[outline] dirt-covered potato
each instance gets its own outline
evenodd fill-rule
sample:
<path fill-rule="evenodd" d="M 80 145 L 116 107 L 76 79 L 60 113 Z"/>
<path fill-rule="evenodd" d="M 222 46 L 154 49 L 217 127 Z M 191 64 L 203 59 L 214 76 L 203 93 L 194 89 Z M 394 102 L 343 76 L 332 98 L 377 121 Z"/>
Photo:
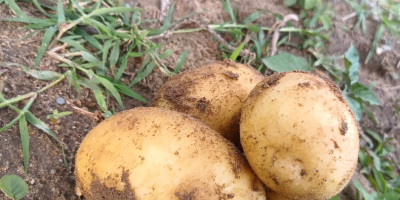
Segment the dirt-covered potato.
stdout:
<path fill-rule="evenodd" d="M 326 199 L 333 196 L 344 188 L 350 179 L 356 167 L 359 147 L 359 139 L 358 126 L 353 114 L 338 87 L 330 81 L 322 79 L 309 73 L 301 72 L 289 72 L 285 73 L 278 73 L 268 77 L 257 85 L 249 96 L 242 110 L 240 127 L 241 135 L 241 142 L 246 156 L 251 166 L 260 179 L 270 188 L 290 199 Z"/>
<path fill-rule="evenodd" d="M 241 109 L 248 95 L 257 83 L 263 80 L 263 76 L 255 69 L 247 65 L 239 64 L 229 60 L 226 60 L 222 62 L 218 62 L 196 68 L 193 68 L 178 75 L 168 80 L 158 93 L 153 104 L 156 107 L 170 109 L 191 115 L 200 120 L 215 130 L 238 146 L 240 145 L 239 126 L 240 115 Z"/>
<path fill-rule="evenodd" d="M 261 181 L 255 176 L 243 155 L 227 140 L 219 134 L 198 120 L 187 115 L 174 111 L 155 108 L 136 108 L 118 114 L 102 122 L 87 135 L 80 146 L 76 158 L 76 178 L 79 189 L 87 199 L 134 199 L 138 200 L 149 199 L 153 200 L 162 199 L 265 199 L 265 192 Z"/>

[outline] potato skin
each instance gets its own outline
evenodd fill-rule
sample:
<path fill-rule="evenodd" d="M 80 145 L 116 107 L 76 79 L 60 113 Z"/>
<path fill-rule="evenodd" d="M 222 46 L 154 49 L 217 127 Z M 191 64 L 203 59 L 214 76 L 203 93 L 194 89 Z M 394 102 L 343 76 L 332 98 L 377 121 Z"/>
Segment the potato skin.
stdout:
<path fill-rule="evenodd" d="M 241 109 L 248 95 L 255 85 L 265 78 L 256 70 L 250 66 L 237 63 L 230 60 L 226 60 L 222 62 L 218 62 L 196 68 L 191 69 L 175 76 L 166 82 L 157 95 L 153 104 L 156 107 L 174 110 L 188 114 L 198 119 L 218 132 L 223 136 L 232 142 L 238 147 L 240 146 L 239 125 L 240 115 Z"/>
<path fill-rule="evenodd" d="M 356 167 L 359 147 L 359 139 L 358 126 L 353 114 L 337 86 L 329 80 L 324 80 L 307 72 L 288 72 L 278 73 L 270 76 L 256 86 L 249 96 L 243 108 L 240 126 L 241 142 L 246 156 L 252 168 L 258 176 L 268 187 L 290 199 L 328 199 L 343 189 L 349 181 Z"/>
<path fill-rule="evenodd" d="M 169 110 L 164 110 L 157 108 L 136 108 L 118 114 L 102 122 L 87 135 L 80 146 L 76 158 L 76 169 L 75 173 L 78 187 L 82 192 L 86 199 L 133 199 L 138 200 L 147 199 L 265 199 L 265 193 L 262 182 L 255 176 L 243 155 L 229 142 L 219 134 L 196 119 L 184 114 Z"/>

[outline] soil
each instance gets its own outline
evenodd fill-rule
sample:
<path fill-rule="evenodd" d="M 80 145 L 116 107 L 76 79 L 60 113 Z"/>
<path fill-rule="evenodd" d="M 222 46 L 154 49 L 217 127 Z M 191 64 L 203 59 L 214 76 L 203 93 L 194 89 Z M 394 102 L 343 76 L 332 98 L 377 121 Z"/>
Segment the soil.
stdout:
<path fill-rule="evenodd" d="M 78 112 L 72 114 L 62 118 L 59 124 L 62 128 L 55 132 L 59 138 L 65 143 L 67 157 L 70 165 L 69 169 L 65 168 L 59 144 L 43 132 L 29 124 L 30 144 L 30 160 L 28 173 L 24 175 L 23 168 L 21 142 L 17 124 L 5 131 L 0 132 L 0 177 L 6 174 L 18 174 L 28 183 L 29 191 L 24 199 L 80 199 L 75 190 L 74 167 L 74 158 L 78 147 L 85 136 L 98 122 L 95 118 L 89 117 Z M 360 71 L 360 82 L 367 85 L 375 83 L 374 90 L 381 102 L 380 106 L 370 107 L 380 125 L 376 126 L 365 115 L 360 123 L 362 127 L 367 127 L 387 137 L 396 138 L 391 142 L 396 148 L 393 157 L 400 164 L 400 120 L 395 115 L 395 106 L 399 106 L 399 90 L 400 80 L 395 80 L 388 74 L 393 72 L 400 76 L 400 50 L 400 40 L 392 37 L 386 32 L 383 38 L 392 44 L 392 50 L 375 56 L 368 64 L 362 64 Z M 333 21 L 333 31 L 330 37 L 331 43 L 327 44 L 327 49 L 330 55 L 343 55 L 352 43 L 359 52 L 361 61 L 365 60 L 371 45 L 378 24 L 370 19 L 368 23 L 368 31 L 365 36 L 359 31 L 351 31 L 355 23 L 355 18 L 343 22 L 341 18 L 353 12 L 351 8 L 342 1 L 334 0 L 332 4 L 335 14 Z M 184 70 L 213 62 L 217 60 L 222 60 L 218 42 L 206 30 L 192 33 L 173 35 L 166 39 L 156 41 L 165 44 L 164 48 L 171 48 L 176 53 L 166 60 L 166 65 L 175 66 L 178 56 L 185 50 L 190 50 L 183 68 Z M 0 62 L 17 63 L 32 67 L 43 36 L 40 32 L 27 40 L 18 40 L 31 32 L 30 30 L 20 29 L 25 24 L 13 22 L 0 21 L 0 58 Z M 31 112 L 42 120 L 48 122 L 47 115 L 52 114 L 55 109 L 59 111 L 73 111 L 67 104 L 61 105 L 54 100 L 60 97 L 85 110 L 92 112 L 100 111 L 93 95 L 89 90 L 84 89 L 79 96 L 74 88 L 70 88 L 66 80 L 44 92 L 40 94 L 31 108 Z M 179 19 L 193 12 L 208 11 L 194 18 L 212 24 L 222 23 L 229 20 L 229 16 L 224 11 L 220 1 L 202 0 L 176 0 L 176 8 L 174 13 L 173 20 Z M 2 93 L 7 99 L 37 90 L 45 86 L 48 82 L 38 80 L 28 75 L 18 67 L 0 67 L 8 71 L 0 77 L 0 82 L 6 83 Z M 126 109 L 142 106 L 150 106 L 155 94 L 168 78 L 156 69 L 148 79 L 135 86 L 133 90 L 147 99 L 150 103 L 145 103 L 126 97 L 122 97 Z M 238 10 L 238 17 L 241 21 L 249 14 L 261 8 L 270 10 L 281 15 L 299 12 L 284 7 L 281 0 L 245 0 L 232 2 Z M 146 19 L 158 19 L 160 12 L 160 0 L 141 1 L 140 3 L 130 0 L 126 0 L 128 5 L 142 7 L 146 9 L 142 17 Z M 56 61 L 45 56 L 41 61 L 38 69 L 63 72 Z M 1 108 L 0 113 L 0 127 L 4 126 L 18 115 L 10 108 Z M 39 12 L 28 3 L 18 3 L 24 12 L 30 17 L 42 17 Z M 266 14 L 255 22 L 263 26 L 271 27 L 275 20 L 273 15 Z M 3 2 L 0 6 L 0 20 L 16 17 Z M 340 199 L 354 199 L 354 188 L 349 187 L 341 193 Z M 358 180 L 370 191 L 369 183 L 362 174 L 356 173 L 351 181 Z M 288 51 L 297 55 L 306 55 L 306 52 L 299 52 L 289 47 L 280 47 L 280 51 Z M 197 23 L 189 23 L 183 28 L 198 27 Z M 121 110 L 116 102 L 111 102 L 110 107 L 115 107 L 117 111 Z M 22 108 L 26 102 L 16 103 L 17 107 Z M 4 194 L 0 192 L 0 199 L 6 199 Z M 160 25 L 155 23 L 147 25 L 151 27 Z M 347 26 L 347 30 L 342 29 Z"/>

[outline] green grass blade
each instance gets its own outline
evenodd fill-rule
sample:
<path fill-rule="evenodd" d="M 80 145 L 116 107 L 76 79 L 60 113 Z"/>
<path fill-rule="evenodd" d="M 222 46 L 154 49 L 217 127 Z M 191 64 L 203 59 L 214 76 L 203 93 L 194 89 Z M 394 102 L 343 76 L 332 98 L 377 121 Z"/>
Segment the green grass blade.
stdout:
<path fill-rule="evenodd" d="M 96 77 L 100 82 L 107 90 L 111 92 L 111 93 L 115 98 L 121 107 L 122 108 L 124 108 L 121 98 L 121 97 L 118 91 L 111 82 L 104 78 L 96 75 Z"/>
<path fill-rule="evenodd" d="M 60 27 L 60 23 L 61 24 L 66 22 L 64 11 L 63 4 L 62 5 L 62 0 L 58 0 L 57 10 L 58 22 L 58 27 Z"/>
<path fill-rule="evenodd" d="M 83 53 L 82 51 L 82 57 L 89 62 L 96 63 L 102 62 L 99 60 L 99 59 L 88 52 L 84 51 Z"/>
<path fill-rule="evenodd" d="M 103 95 L 102 91 L 98 90 L 93 90 L 97 104 L 98 104 L 103 112 L 107 112 L 108 111 L 107 106 L 104 95 Z"/>
<path fill-rule="evenodd" d="M 147 100 L 132 90 L 132 89 L 120 82 L 116 82 L 118 83 L 114 83 L 114 85 L 118 90 L 120 92 L 128 96 L 143 102 L 148 102 Z"/>
<path fill-rule="evenodd" d="M 164 59 L 168 57 L 174 53 L 172 49 L 168 49 L 164 51 L 159 57 L 160 59 Z"/>
<path fill-rule="evenodd" d="M 231 19 L 235 24 L 236 22 L 236 17 L 230 2 L 230 0 L 221 0 L 221 2 L 225 11 L 228 13 Z"/>
<path fill-rule="evenodd" d="M 133 91 L 133 90 L 123 83 L 119 81 L 113 81 L 112 78 L 108 77 L 102 77 L 108 80 L 113 83 L 113 84 L 118 91 L 126 95 L 143 102 L 148 102 L 147 100 L 138 94 Z"/>
<path fill-rule="evenodd" d="M 261 59 L 265 66 L 274 71 L 278 72 L 291 71 L 295 70 L 304 71 L 311 71 L 312 69 L 311 65 L 308 62 L 308 61 L 303 58 L 294 56 L 294 55 L 287 53 L 282 53 L 277 55 Z"/>
<path fill-rule="evenodd" d="M 264 13 L 266 11 L 259 11 L 252 13 L 247 16 L 242 22 L 242 24 L 248 24 L 253 22 L 260 18 Z"/>
<path fill-rule="evenodd" d="M 9 128 L 17 122 L 23 115 L 24 114 L 20 114 L 10 122 L 4 126 L 5 127 L 0 128 L 0 132 L 1 132 L 8 129 Z"/>
<path fill-rule="evenodd" d="M 81 51 L 87 52 L 85 51 L 87 51 L 84 46 L 83 46 L 78 42 L 74 40 L 73 39 L 68 37 L 63 37 L 65 38 L 60 38 L 62 39 L 58 40 L 64 43 L 66 43 L 71 46 Z"/>
<path fill-rule="evenodd" d="M 163 25 L 167 25 L 171 24 L 171 22 L 175 6 L 175 2 L 174 1 L 171 5 L 166 17 L 164 21 Z"/>
<path fill-rule="evenodd" d="M 89 44 L 90 44 L 94 47 L 99 50 L 102 50 L 103 48 L 99 41 L 92 36 L 88 34 L 83 30 L 79 28 L 75 28 L 75 34 L 82 36 L 83 38 L 89 42 Z"/>
<path fill-rule="evenodd" d="M 373 57 L 375 53 L 377 46 L 378 45 L 383 33 L 385 29 L 385 27 L 384 23 L 381 23 L 378 29 L 375 34 L 374 39 L 369 52 L 366 58 L 365 63 L 368 63 Z"/>
<path fill-rule="evenodd" d="M 235 61 L 239 55 L 241 51 L 246 43 L 245 44 L 244 42 L 240 44 L 233 52 L 230 57 L 231 60 Z"/>
<path fill-rule="evenodd" d="M 110 69 L 115 70 L 115 68 L 119 58 L 120 49 L 119 44 L 119 40 L 117 40 L 114 44 L 113 48 L 110 55 Z"/>
<path fill-rule="evenodd" d="M 16 4 L 15 0 L 5 0 L 5 2 L 8 6 L 17 16 L 17 17 L 22 18 L 27 16 L 22 12 L 22 11 L 18 5 Z"/>
<path fill-rule="evenodd" d="M 121 66 L 120 66 L 116 75 L 114 79 L 114 81 L 116 81 L 120 80 L 121 77 L 123 73 L 126 69 L 128 61 L 128 56 L 127 54 L 121 58 L 122 60 Z"/>
<path fill-rule="evenodd" d="M 176 74 L 180 71 L 183 66 L 183 65 L 185 62 L 188 54 L 188 50 L 185 50 L 179 57 L 177 61 L 177 63 L 174 69 L 174 72 L 172 73 Z"/>
<path fill-rule="evenodd" d="M 55 140 L 61 144 L 62 144 L 61 140 L 58 137 L 47 125 L 47 124 L 42 121 L 38 118 L 33 115 L 30 111 L 26 111 L 28 112 L 25 112 L 25 117 L 28 122 L 33 125 L 37 128 L 45 132 L 46 133 Z"/>
<path fill-rule="evenodd" d="M 375 179 L 379 187 L 379 189 L 382 193 L 386 193 L 387 191 L 387 185 L 386 181 L 381 173 L 374 167 L 372 168 Z"/>
<path fill-rule="evenodd" d="M 155 63 L 154 61 L 151 61 L 147 66 L 143 65 L 141 70 L 136 76 L 129 86 L 129 87 L 133 87 L 136 84 L 142 80 L 146 77 L 147 77 L 147 75 L 151 73 L 151 72 L 154 68 L 156 64 Z"/>
<path fill-rule="evenodd" d="M 57 30 L 57 28 L 53 27 L 49 27 L 46 31 L 43 38 L 42 43 L 39 49 L 35 60 L 34 67 L 35 69 L 38 66 L 40 61 L 48 47 L 49 44 L 52 38 L 56 32 Z"/>
<path fill-rule="evenodd" d="M 40 11 L 44 14 L 50 17 L 46 11 L 45 11 L 37 0 L 32 0 L 33 5 Z"/>
<path fill-rule="evenodd" d="M 88 17 L 97 16 L 113 13 L 120 13 L 131 12 L 140 11 L 144 11 L 144 9 L 138 8 L 119 7 L 118 7 L 112 7 L 108 8 L 101 8 L 94 11 L 88 15 Z"/>
<path fill-rule="evenodd" d="M 19 120 L 19 128 L 21 140 L 23 154 L 24 166 L 24 170 L 25 174 L 27 174 L 29 163 L 29 136 L 27 122 L 24 115 L 22 115 L 22 116 Z"/>

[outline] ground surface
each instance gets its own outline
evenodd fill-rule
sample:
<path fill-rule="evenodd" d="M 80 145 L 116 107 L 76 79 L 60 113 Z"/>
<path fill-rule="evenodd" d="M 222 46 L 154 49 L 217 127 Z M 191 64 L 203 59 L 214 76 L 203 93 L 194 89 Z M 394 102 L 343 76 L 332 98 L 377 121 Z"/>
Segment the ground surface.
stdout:
<path fill-rule="evenodd" d="M 0 134 L 0 177 L 6 174 L 19 174 L 26 180 L 29 186 L 29 191 L 25 199 L 80 199 L 75 195 L 74 164 L 74 157 L 80 143 L 89 130 L 99 122 L 76 112 L 62 119 L 57 134 L 66 145 L 66 151 L 71 168 L 67 171 L 62 162 L 62 155 L 58 144 L 44 133 L 29 125 L 30 141 L 30 164 L 27 176 L 23 172 L 22 152 L 20 146 L 20 138 L 17 124 Z M 387 72 L 392 69 L 400 76 L 400 69 L 398 63 L 400 59 L 400 40 L 393 39 L 387 35 L 387 39 L 394 45 L 391 51 L 375 57 L 371 63 L 361 66 L 360 79 L 363 84 L 376 83 L 375 91 L 382 105 L 371 109 L 379 122 L 379 126 L 375 127 L 365 116 L 361 124 L 378 132 L 396 138 L 393 142 L 397 149 L 395 157 L 400 158 L 400 135 L 399 120 L 394 113 L 394 107 L 400 98 L 399 91 L 400 80 L 393 80 Z M 190 50 L 187 61 L 184 66 L 184 70 L 221 59 L 221 53 L 218 49 L 218 44 L 206 30 L 194 33 L 174 35 L 167 39 L 158 41 L 165 44 L 165 48 L 171 48 L 177 53 L 167 60 L 167 64 L 174 66 L 178 55 L 186 49 Z M 24 24 L 0 21 L 0 62 L 15 62 L 32 67 L 42 37 L 40 33 L 25 41 L 17 41 L 30 31 L 18 29 Z M 358 31 L 344 31 L 338 27 L 344 26 L 352 27 L 355 19 L 342 22 L 342 17 L 353 12 L 345 3 L 336 0 L 332 2 L 335 11 L 334 24 L 334 30 L 331 36 L 331 43 L 327 45 L 329 53 L 333 55 L 343 55 L 352 42 L 360 53 L 361 60 L 365 59 L 370 47 L 376 27 L 374 21 L 369 24 L 368 34 L 364 36 Z M 73 110 L 66 105 L 60 105 L 55 102 L 56 97 L 61 97 L 81 108 L 86 109 L 93 112 L 100 109 L 96 106 L 94 97 L 88 90 L 84 90 L 78 99 L 77 91 L 68 87 L 68 82 L 64 81 L 39 96 L 30 111 L 45 122 L 47 115 L 52 114 L 53 110 L 68 111 Z M 220 1 L 200 0 L 177 0 L 174 19 L 178 19 L 190 13 L 205 10 L 209 11 L 200 16 L 202 20 L 211 23 L 222 23 L 229 20 L 229 16 L 224 12 Z M 6 85 L 2 93 L 7 99 L 36 90 L 46 85 L 46 81 L 38 81 L 16 67 L 9 69 L 0 79 Z M 270 10 L 283 15 L 297 11 L 285 8 L 280 0 L 245 0 L 243 1 L 232 1 L 238 9 L 238 15 L 240 19 L 261 8 Z M 150 81 L 138 84 L 133 89 L 151 102 L 156 92 L 167 79 L 163 74 L 157 71 L 151 75 Z M 127 1 L 130 5 L 147 8 L 143 18 L 158 18 L 160 5 L 159 0 L 149 0 L 138 3 Z M 0 127 L 11 121 L 17 114 L 10 109 L 4 107 L 0 112 Z M 40 64 L 39 69 L 62 71 L 56 62 L 45 57 Z M 270 27 L 274 23 L 275 17 L 267 14 L 256 22 L 261 25 Z M 40 16 L 38 11 L 28 4 L 19 4 L 26 14 L 36 17 Z M 124 104 L 127 109 L 139 106 L 150 106 L 146 104 L 124 97 Z M 0 9 L 0 20 L 16 16 L 2 3 Z M 349 189 L 341 199 L 352 199 L 351 195 L 353 191 Z M 364 179 L 360 175 L 356 174 L 354 179 Z M 0 193 L 0 199 L 5 199 L 4 194 Z M 292 51 L 288 47 L 279 50 Z M 21 108 L 25 102 L 16 105 Z M 189 24 L 187 26 L 196 26 L 196 24 Z M 305 52 L 296 52 L 300 54 Z"/>

